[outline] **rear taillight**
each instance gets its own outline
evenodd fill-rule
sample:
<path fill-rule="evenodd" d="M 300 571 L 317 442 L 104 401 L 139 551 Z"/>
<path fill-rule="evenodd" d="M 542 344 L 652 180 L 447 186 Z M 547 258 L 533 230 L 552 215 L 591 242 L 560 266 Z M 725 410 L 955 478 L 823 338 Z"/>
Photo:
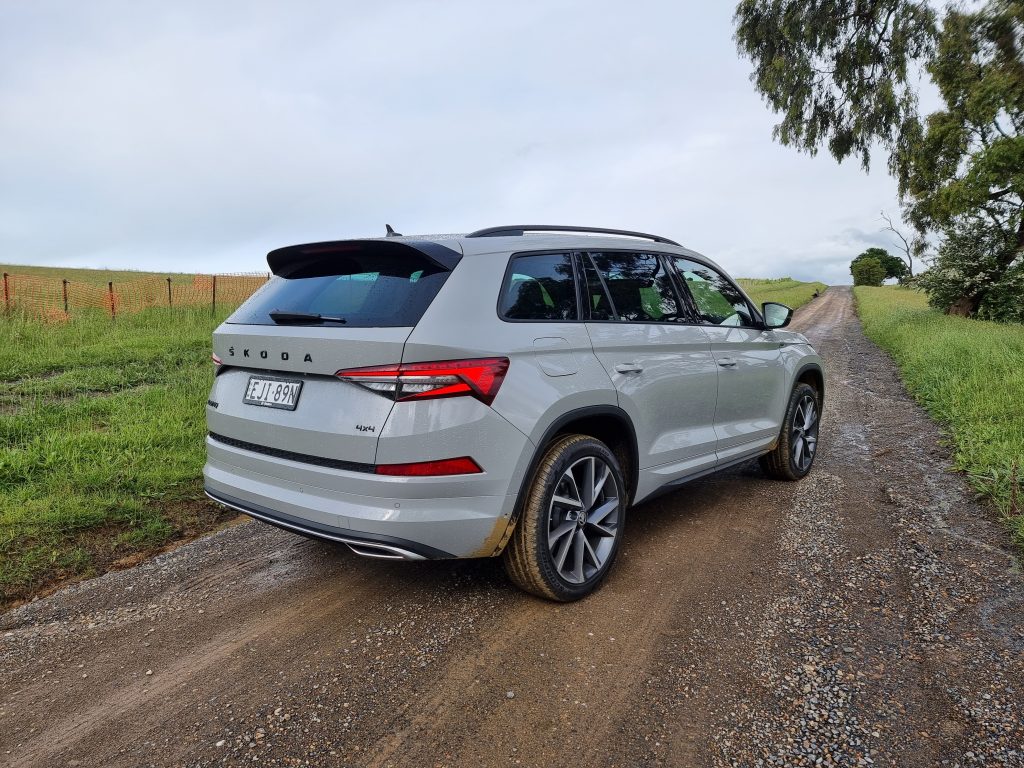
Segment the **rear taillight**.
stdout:
<path fill-rule="evenodd" d="M 214 353 L 211 354 L 211 359 L 213 363 L 215 376 L 220 373 L 223 367 L 223 363 L 221 359 Z"/>
<path fill-rule="evenodd" d="M 483 358 L 459 360 L 403 364 L 342 370 L 334 374 L 340 379 L 354 383 L 397 401 L 404 401 L 462 396 L 466 395 L 474 397 L 488 405 L 492 403 L 501 385 L 509 366 L 508 358 Z"/>
<path fill-rule="evenodd" d="M 462 474 L 476 474 L 484 471 L 470 456 L 450 459 L 400 464 L 383 464 L 375 466 L 375 473 L 381 475 L 419 477 L 444 476 Z"/>

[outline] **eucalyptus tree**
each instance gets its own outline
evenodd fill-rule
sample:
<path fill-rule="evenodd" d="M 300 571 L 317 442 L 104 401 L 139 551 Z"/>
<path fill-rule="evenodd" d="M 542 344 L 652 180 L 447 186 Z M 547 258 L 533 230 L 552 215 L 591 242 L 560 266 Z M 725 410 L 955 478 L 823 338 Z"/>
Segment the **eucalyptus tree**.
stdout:
<path fill-rule="evenodd" d="M 999 287 L 1021 264 L 1024 240 L 1024 0 L 992 0 L 969 9 L 952 6 L 939 14 L 932 3 L 908 0 L 741 0 L 736 11 L 736 40 L 741 52 L 754 62 L 753 83 L 780 118 L 774 133 L 779 142 L 813 154 L 824 146 L 839 161 L 855 156 L 866 170 L 876 146 L 889 153 L 889 171 L 897 178 L 907 220 L 921 232 L 956 233 L 958 262 L 972 251 L 962 245 L 970 232 L 986 268 L 958 286 L 944 285 L 945 310 L 973 316 L 990 295 L 1012 295 Z M 926 75 L 934 81 L 945 107 L 922 118 L 918 110 L 918 80 Z M 962 270 L 945 270 L 947 281 L 956 281 Z M 935 268 L 941 269 L 944 250 L 940 245 Z"/>

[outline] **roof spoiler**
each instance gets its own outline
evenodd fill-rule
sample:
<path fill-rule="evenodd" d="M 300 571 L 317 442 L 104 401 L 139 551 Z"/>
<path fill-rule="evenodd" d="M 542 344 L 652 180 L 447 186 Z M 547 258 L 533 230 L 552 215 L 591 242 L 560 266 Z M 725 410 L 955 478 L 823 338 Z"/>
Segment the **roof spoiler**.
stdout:
<path fill-rule="evenodd" d="M 267 262 L 272 273 L 277 276 L 286 277 L 312 262 L 328 258 L 331 254 L 370 253 L 385 255 L 396 254 L 413 249 L 441 268 L 451 272 L 463 256 L 457 251 L 433 241 L 421 240 L 385 240 L 375 239 L 349 240 L 329 241 L 289 246 L 273 250 L 267 254 Z"/>

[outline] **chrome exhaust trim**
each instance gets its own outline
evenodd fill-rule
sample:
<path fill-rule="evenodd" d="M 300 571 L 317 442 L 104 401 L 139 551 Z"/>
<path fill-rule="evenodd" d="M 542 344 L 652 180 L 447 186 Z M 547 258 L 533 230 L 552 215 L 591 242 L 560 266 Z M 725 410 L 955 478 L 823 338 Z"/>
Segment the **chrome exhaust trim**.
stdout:
<path fill-rule="evenodd" d="M 380 559 L 417 561 L 428 559 L 423 556 L 396 546 L 336 535 L 281 520 L 223 500 L 213 495 L 208 491 L 203 491 L 209 498 L 217 503 L 269 524 L 319 539 L 332 541 L 344 544 L 354 553 L 364 557 Z"/>

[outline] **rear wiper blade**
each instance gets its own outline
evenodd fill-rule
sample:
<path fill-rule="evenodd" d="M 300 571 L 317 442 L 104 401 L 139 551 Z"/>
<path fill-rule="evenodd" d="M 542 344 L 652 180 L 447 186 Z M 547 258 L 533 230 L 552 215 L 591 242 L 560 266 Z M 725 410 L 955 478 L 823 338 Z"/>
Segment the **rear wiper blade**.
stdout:
<path fill-rule="evenodd" d="M 342 324 L 347 324 L 347 319 L 340 317 L 324 315 L 317 313 L 289 312 L 275 310 L 268 313 L 270 318 L 277 324 L 317 324 L 330 322 Z"/>

